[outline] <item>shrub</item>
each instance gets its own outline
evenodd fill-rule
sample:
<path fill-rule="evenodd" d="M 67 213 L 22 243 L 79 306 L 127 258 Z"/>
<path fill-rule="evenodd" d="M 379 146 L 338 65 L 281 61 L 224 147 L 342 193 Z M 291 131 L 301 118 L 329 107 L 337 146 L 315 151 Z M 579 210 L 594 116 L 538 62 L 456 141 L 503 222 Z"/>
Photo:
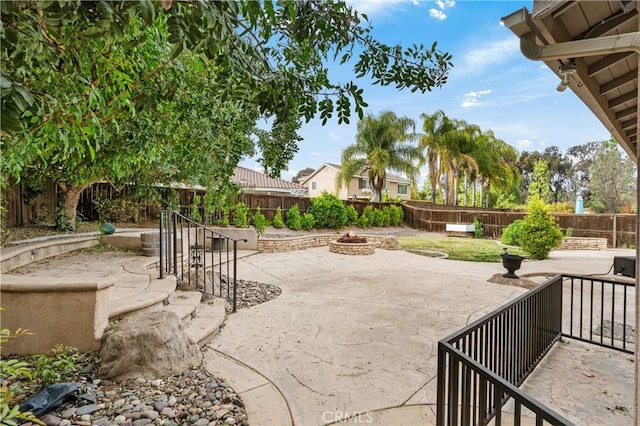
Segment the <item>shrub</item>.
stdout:
<path fill-rule="evenodd" d="M 567 229 L 566 227 L 565 236 L 568 237 L 572 237 L 573 235 L 573 231 L 574 231 L 572 227 L 568 227 Z"/>
<path fill-rule="evenodd" d="M 316 227 L 321 227 L 334 229 L 338 229 L 346 225 L 348 220 L 347 209 L 342 201 L 335 196 L 324 191 L 320 196 L 311 200 L 311 207 L 309 212 L 314 216 Z"/>
<path fill-rule="evenodd" d="M 199 223 L 202 222 L 202 216 L 200 213 L 200 207 L 202 199 L 202 197 L 198 195 L 194 195 L 191 206 L 190 207 L 190 219 L 194 221 Z"/>
<path fill-rule="evenodd" d="M 36 367 L 34 377 L 41 380 L 43 388 L 55 383 L 64 382 L 68 375 L 78 369 L 76 363 L 80 355 L 77 349 L 69 346 L 57 345 L 51 351 L 54 356 L 44 355 L 36 355 L 35 362 Z"/>
<path fill-rule="evenodd" d="M 364 208 L 362 215 L 358 219 L 357 226 L 361 228 L 366 228 L 370 227 L 374 225 L 375 217 L 375 210 L 369 205 Z"/>
<path fill-rule="evenodd" d="M 390 226 L 398 226 L 402 224 L 403 222 L 404 217 L 404 213 L 402 207 L 398 205 L 390 205 L 392 206 L 388 206 L 388 207 L 390 214 Z"/>
<path fill-rule="evenodd" d="M 273 220 L 273 226 L 278 229 L 282 229 L 285 225 L 283 220 L 282 211 L 281 207 L 277 207 Z"/>
<path fill-rule="evenodd" d="M 306 213 L 302 216 L 301 225 L 302 229 L 305 230 L 310 230 L 314 227 L 315 223 L 315 219 L 312 213 Z"/>
<path fill-rule="evenodd" d="M 550 205 L 550 210 L 551 212 L 560 213 L 574 213 L 575 211 L 575 207 L 572 203 L 566 202 L 555 202 Z"/>
<path fill-rule="evenodd" d="M 520 244 L 520 232 L 523 220 L 517 219 L 506 228 L 503 232 L 501 238 L 501 242 L 506 245 L 519 246 Z"/>
<path fill-rule="evenodd" d="M 519 236 L 521 248 L 532 257 L 536 259 L 545 259 L 548 255 L 550 251 L 561 244 L 563 235 L 561 230 L 549 212 L 548 208 L 542 200 L 534 197 L 527 205 L 527 214 L 522 223 Z"/>
<path fill-rule="evenodd" d="M 358 213 L 354 205 L 350 204 L 351 205 L 348 205 L 346 209 L 347 219 L 347 224 L 350 225 L 357 223 L 358 217 Z"/>
<path fill-rule="evenodd" d="M 137 222 L 139 214 L 137 203 L 123 199 L 98 199 L 94 201 L 94 205 L 99 216 L 100 221 L 105 222 Z"/>
<path fill-rule="evenodd" d="M 378 209 L 378 226 L 383 227 L 389 227 L 391 222 L 391 217 L 389 208 L 387 206 L 382 209 Z"/>
<path fill-rule="evenodd" d="M 239 202 L 234 209 L 234 220 L 233 222 L 234 226 L 241 228 L 245 228 L 249 226 L 249 209 L 247 205 L 243 202 Z"/>
<path fill-rule="evenodd" d="M 289 229 L 294 230 L 298 230 L 302 229 L 302 218 L 300 214 L 299 209 L 297 205 L 293 205 L 288 211 L 286 215 L 286 224 Z"/>
<path fill-rule="evenodd" d="M 474 238 L 481 238 L 484 234 L 483 224 L 481 223 L 477 217 L 474 217 L 473 223 L 474 227 Z"/>
<path fill-rule="evenodd" d="M 263 234 L 266 227 L 270 225 L 269 220 L 261 212 L 259 207 L 257 207 L 253 215 L 252 219 L 253 225 L 259 237 Z"/>
<path fill-rule="evenodd" d="M 180 191 L 175 189 L 171 189 L 168 194 L 166 200 L 166 208 L 169 210 L 176 211 L 180 213 L 181 211 Z"/>

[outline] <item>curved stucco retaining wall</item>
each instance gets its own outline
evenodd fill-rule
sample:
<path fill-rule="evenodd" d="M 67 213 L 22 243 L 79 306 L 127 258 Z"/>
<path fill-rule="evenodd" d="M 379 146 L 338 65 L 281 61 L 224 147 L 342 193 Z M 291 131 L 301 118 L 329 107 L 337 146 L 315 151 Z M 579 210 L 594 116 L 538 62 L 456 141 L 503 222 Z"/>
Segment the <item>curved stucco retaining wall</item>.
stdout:
<path fill-rule="evenodd" d="M 3 274 L 1 290 L 2 305 L 5 310 L 2 314 L 2 327 L 14 331 L 20 328 L 29 330 L 33 335 L 17 337 L 9 340 L 2 348 L 4 354 L 16 354 L 21 355 L 49 353 L 52 347 L 58 344 L 75 347 L 82 352 L 99 350 L 103 331 L 107 327 L 109 318 L 109 288 L 115 284 L 115 279 L 108 277 L 39 277 L 35 276 Z"/>

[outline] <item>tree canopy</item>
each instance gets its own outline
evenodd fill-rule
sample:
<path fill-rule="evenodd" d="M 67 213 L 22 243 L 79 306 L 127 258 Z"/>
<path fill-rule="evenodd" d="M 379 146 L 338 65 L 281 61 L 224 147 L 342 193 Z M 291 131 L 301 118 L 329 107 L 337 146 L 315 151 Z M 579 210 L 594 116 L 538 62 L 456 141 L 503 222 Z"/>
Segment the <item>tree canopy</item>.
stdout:
<path fill-rule="evenodd" d="M 18 179 L 38 173 L 55 178 L 65 192 L 70 191 L 66 207 L 70 222 L 75 208 L 73 199 L 91 182 L 102 180 L 136 183 L 185 180 L 215 187 L 229 177 L 242 155 L 257 154 L 264 170 L 276 177 L 298 150 L 300 122 L 317 116 L 325 122 L 335 116 L 339 123 L 348 123 L 353 110 L 361 118 L 366 104 L 363 90 L 352 81 L 340 82 L 329 79 L 329 63 L 352 66 L 357 77 L 368 77 L 376 84 L 425 92 L 446 83 L 452 57 L 432 46 L 388 46 L 372 38 L 369 20 L 342 2 L 322 1 L 154 1 L 12 1 L 1 1 L 0 55 L 2 66 L 0 78 L 2 122 L 0 148 L 3 159 L 0 172 L 3 180 L 10 176 Z M 256 129 L 256 121 L 267 119 L 271 129 Z"/>

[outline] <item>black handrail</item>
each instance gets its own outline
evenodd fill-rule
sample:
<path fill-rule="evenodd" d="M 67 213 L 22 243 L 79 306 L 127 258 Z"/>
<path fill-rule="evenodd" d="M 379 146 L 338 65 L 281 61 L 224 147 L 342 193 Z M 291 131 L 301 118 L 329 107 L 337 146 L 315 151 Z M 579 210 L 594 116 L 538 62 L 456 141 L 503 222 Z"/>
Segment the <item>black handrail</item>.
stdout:
<path fill-rule="evenodd" d="M 167 274 L 176 276 L 179 280 L 204 293 L 225 298 L 232 303 L 233 312 L 237 311 L 237 248 L 240 241 L 246 242 L 246 239 L 234 239 L 208 228 L 204 225 L 196 222 L 175 211 L 163 210 L 160 216 L 160 254 L 159 265 L 160 279 Z"/>
<path fill-rule="evenodd" d="M 635 344 L 627 334 L 627 313 L 635 309 L 633 295 L 628 294 L 633 284 L 619 280 L 580 276 L 558 275 L 496 310 L 440 341 L 438 345 L 437 425 L 485 425 L 493 420 L 497 426 L 502 422 L 502 406 L 512 399 L 514 424 L 521 424 L 522 407 L 528 408 L 535 417 L 538 425 L 545 421 L 554 425 L 569 425 L 573 423 L 518 388 L 558 340 L 564 336 L 630 353 Z M 605 328 L 605 320 L 610 322 L 609 337 Z M 622 324 L 622 332 L 616 333 L 616 323 Z M 600 320 L 600 327 L 594 326 L 594 318 Z M 563 293 L 568 291 L 571 296 L 563 298 Z M 568 310 L 568 316 L 562 313 Z"/>

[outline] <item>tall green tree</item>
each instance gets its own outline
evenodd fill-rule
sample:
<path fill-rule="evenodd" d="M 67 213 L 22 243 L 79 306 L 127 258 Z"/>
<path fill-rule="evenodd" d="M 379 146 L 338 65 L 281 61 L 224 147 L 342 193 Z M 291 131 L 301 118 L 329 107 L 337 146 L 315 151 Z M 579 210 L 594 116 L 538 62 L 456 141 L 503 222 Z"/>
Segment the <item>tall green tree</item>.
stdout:
<path fill-rule="evenodd" d="M 549 171 L 548 166 L 545 160 L 541 159 L 541 160 L 536 161 L 534 165 L 532 181 L 528 189 L 528 198 L 530 199 L 537 198 L 545 203 L 549 203 L 551 199 L 551 190 L 549 182 Z"/>
<path fill-rule="evenodd" d="M 230 175 L 241 155 L 257 153 L 266 172 L 276 177 L 298 149 L 300 122 L 319 115 L 323 122 L 337 115 L 338 122 L 348 122 L 353 109 L 361 117 L 366 103 L 362 91 L 355 83 L 329 80 L 327 63 L 351 64 L 357 76 L 373 78 L 374 83 L 425 92 L 446 82 L 452 56 L 432 46 L 389 46 L 374 40 L 368 20 L 342 2 L 322 1 L 291 2 L 221 1 L 160 1 L 64 2 L 11 0 L 0 2 L 1 115 L 0 150 L 3 160 L 0 166 L 0 180 L 10 176 L 20 180 L 35 169 L 58 178 L 67 199 L 65 208 L 69 222 L 73 224 L 73 204 L 85 186 L 98 179 L 127 181 L 161 174 L 168 179 L 184 173 L 203 185 Z M 273 126 L 269 132 L 249 130 L 259 118 L 272 120 Z M 181 85 L 181 72 L 190 86 Z"/>
<path fill-rule="evenodd" d="M 377 116 L 368 115 L 357 123 L 356 142 L 342 150 L 342 168 L 336 178 L 337 184 L 347 186 L 355 174 L 367 173 L 374 195 L 374 200 L 379 202 L 382 198 L 382 191 L 385 185 L 387 171 L 391 171 L 406 174 L 414 183 L 417 170 L 415 164 L 419 157 L 419 149 L 411 143 L 415 137 L 415 122 L 407 117 L 398 117 L 393 111 L 384 111 Z"/>
<path fill-rule="evenodd" d="M 589 187 L 589 171 L 594 161 L 594 153 L 598 151 L 601 141 L 594 141 L 570 147 L 567 151 L 567 156 L 572 165 L 568 174 L 567 188 L 571 196 L 569 201 L 574 202 L 574 197 L 580 194 L 587 200 L 590 198 Z"/>
<path fill-rule="evenodd" d="M 635 166 L 632 159 L 621 153 L 614 138 L 601 143 L 590 170 L 589 184 L 590 198 L 587 205 L 597 211 L 602 211 L 612 213 L 616 212 L 626 204 L 632 202 L 636 193 L 635 186 Z"/>

